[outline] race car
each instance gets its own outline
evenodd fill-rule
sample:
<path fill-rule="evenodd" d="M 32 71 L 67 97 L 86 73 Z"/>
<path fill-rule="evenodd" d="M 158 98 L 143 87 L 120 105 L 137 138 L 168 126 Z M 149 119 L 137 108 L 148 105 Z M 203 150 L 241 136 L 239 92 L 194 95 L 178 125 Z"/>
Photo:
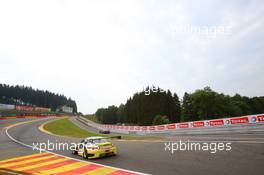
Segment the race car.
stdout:
<path fill-rule="evenodd" d="M 110 131 L 108 130 L 99 130 L 99 133 L 102 134 L 110 134 Z"/>
<path fill-rule="evenodd" d="M 89 137 L 84 139 L 79 143 L 77 145 L 72 151 L 72 154 L 78 155 L 84 157 L 82 158 L 89 159 L 98 158 L 111 155 L 116 155 L 117 153 L 117 149 L 109 140 L 110 137 L 105 137 L 97 136 L 95 137 Z"/>

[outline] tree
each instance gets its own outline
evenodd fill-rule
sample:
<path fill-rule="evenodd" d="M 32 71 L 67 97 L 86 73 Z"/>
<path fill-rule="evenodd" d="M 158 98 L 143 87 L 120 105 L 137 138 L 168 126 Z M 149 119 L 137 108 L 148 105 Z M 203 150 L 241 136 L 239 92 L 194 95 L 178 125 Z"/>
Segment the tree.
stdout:
<path fill-rule="evenodd" d="M 148 94 L 146 95 L 145 91 L 139 92 L 140 93 L 135 93 L 132 98 L 128 99 L 127 103 L 125 105 L 125 114 L 127 119 L 126 122 L 128 123 L 132 123 L 142 125 L 151 125 L 155 116 L 159 114 L 163 116 L 164 115 L 166 115 L 171 122 L 176 122 L 180 121 L 180 110 L 181 112 L 179 99 L 176 93 L 172 96 L 172 94 L 169 90 L 165 92 L 158 87 L 159 88 L 151 88 L 147 87 L 148 91 Z"/>
<path fill-rule="evenodd" d="M 153 120 L 152 125 L 158 125 L 167 124 L 171 123 L 167 116 L 156 115 L 154 119 Z"/>
<path fill-rule="evenodd" d="M 125 109 L 125 105 L 124 104 L 120 104 L 120 106 L 118 108 L 116 116 L 117 114 L 117 122 L 124 123 L 126 120 Z"/>
<path fill-rule="evenodd" d="M 174 111 L 172 115 L 173 115 L 173 117 L 172 122 L 180 122 L 181 114 L 181 109 L 182 111 L 180 101 L 178 95 L 175 93 L 174 92 L 173 98 L 174 104 L 173 102 L 174 106 Z"/>
<path fill-rule="evenodd" d="M 185 93 L 182 100 L 182 105 L 177 94 L 175 92 L 172 96 L 171 90 L 164 91 L 159 88 L 147 87 L 147 94 L 144 90 L 136 93 L 131 97 L 127 101 L 124 105 L 122 104 L 118 107 L 111 107 L 100 109 L 95 113 L 101 121 L 109 123 L 126 123 L 140 125 L 150 125 L 154 123 L 160 123 L 162 119 L 167 122 L 182 122 L 200 120 L 206 120 L 218 118 L 239 116 L 260 113 L 264 113 L 264 97 L 255 97 L 251 98 L 247 97 L 243 97 L 238 94 L 231 96 L 213 91 L 209 86 L 202 89 L 199 89 L 192 93 Z M 166 116 L 167 120 L 166 120 L 160 116 Z"/>
<path fill-rule="evenodd" d="M 185 93 L 183 97 L 182 110 L 181 118 L 181 122 L 196 120 L 196 115 L 193 110 L 193 107 L 191 95 L 186 92 Z"/>
<path fill-rule="evenodd" d="M 17 105 L 28 105 L 42 107 L 51 108 L 55 112 L 56 108 L 62 105 L 66 105 L 73 108 L 73 112 L 77 112 L 77 106 L 75 101 L 70 98 L 68 99 L 63 95 L 52 93 L 52 92 L 35 89 L 31 87 L 21 86 L 15 85 L 17 86 L 11 86 L 4 84 L 0 84 L 0 103 L 12 104 Z"/>

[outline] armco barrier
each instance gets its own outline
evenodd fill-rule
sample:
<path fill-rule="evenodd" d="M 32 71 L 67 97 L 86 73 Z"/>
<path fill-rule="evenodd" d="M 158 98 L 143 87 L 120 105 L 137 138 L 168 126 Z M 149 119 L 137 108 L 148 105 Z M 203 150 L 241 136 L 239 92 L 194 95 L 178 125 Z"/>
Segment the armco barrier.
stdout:
<path fill-rule="evenodd" d="M 112 125 L 104 125 L 93 122 L 85 118 L 81 117 L 77 117 L 78 120 L 83 123 L 90 126 L 100 130 L 109 130 L 116 133 L 129 133 L 143 134 L 166 133 L 183 133 L 192 131 L 195 133 L 206 133 L 209 131 L 228 132 L 232 131 L 233 132 L 239 132 L 242 130 L 249 131 L 255 128 L 260 128 L 257 126 L 261 125 L 261 129 L 263 129 L 264 119 L 264 114 L 258 114 L 254 115 L 244 116 L 239 117 L 227 118 L 207 120 L 202 121 L 198 121 L 179 123 L 168 124 L 164 125 L 146 126 L 134 126 Z"/>

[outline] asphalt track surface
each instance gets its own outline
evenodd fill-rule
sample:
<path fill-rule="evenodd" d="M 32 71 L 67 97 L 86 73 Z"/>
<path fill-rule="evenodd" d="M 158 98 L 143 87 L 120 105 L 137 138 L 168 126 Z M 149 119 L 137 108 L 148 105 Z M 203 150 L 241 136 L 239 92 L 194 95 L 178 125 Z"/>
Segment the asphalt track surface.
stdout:
<path fill-rule="evenodd" d="M 102 164 L 130 170 L 144 173 L 161 175 L 194 174 L 220 174 L 236 174 L 240 175 L 247 174 L 255 174 L 253 175 L 263 174 L 264 169 L 263 165 L 264 159 L 264 133 L 259 132 L 255 134 L 234 134 L 216 135 L 202 135 L 188 136 L 182 135 L 166 138 L 168 141 L 112 141 L 118 146 L 118 155 L 116 156 L 93 160 L 89 160 L 89 161 Z M 19 141 L 29 145 L 51 142 L 56 143 L 68 143 L 81 141 L 79 139 L 75 139 L 48 135 L 38 130 L 38 127 L 49 119 L 35 119 L 35 121 L 30 123 L 19 125 L 9 129 L 8 132 L 10 136 Z M 186 141 L 204 142 L 208 143 L 215 142 L 231 142 L 232 149 L 229 151 L 219 151 L 214 154 L 207 151 L 176 151 L 172 154 L 169 150 L 165 151 L 165 146 L 164 142 L 178 142 L 179 140 Z M 0 138 L 0 160 L 23 155 L 31 154 L 35 152 L 30 148 L 26 147 L 14 142 L 7 137 L 4 127 L 13 123 L 26 120 L 32 120 L 34 119 L 18 119 L 16 120 L 6 120 L 0 121 L 0 127 L 1 131 Z M 64 150 L 54 150 L 53 152 L 70 157 L 84 160 L 80 157 L 72 155 L 70 151 Z"/>

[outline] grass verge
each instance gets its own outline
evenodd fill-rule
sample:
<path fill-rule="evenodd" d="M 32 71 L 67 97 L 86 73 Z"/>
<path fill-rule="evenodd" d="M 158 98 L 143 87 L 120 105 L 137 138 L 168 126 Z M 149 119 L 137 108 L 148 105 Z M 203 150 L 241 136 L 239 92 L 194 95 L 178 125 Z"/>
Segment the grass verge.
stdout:
<path fill-rule="evenodd" d="M 61 119 L 51 122 L 48 123 L 43 126 L 44 129 L 54 134 L 59 135 L 72 137 L 81 138 L 93 136 L 101 136 L 103 135 L 87 131 L 82 129 L 67 119 L 69 118 L 65 118 Z"/>
<path fill-rule="evenodd" d="M 79 138 L 82 138 L 94 136 L 105 136 L 107 137 L 112 136 L 116 136 L 112 134 L 100 134 L 92 132 L 82 129 L 73 123 L 67 118 L 63 118 L 63 119 L 56 120 L 48 123 L 43 126 L 44 129 L 54 134 L 64 136 Z M 123 140 L 164 140 L 160 137 L 150 136 L 135 136 L 125 135 L 121 135 Z"/>

